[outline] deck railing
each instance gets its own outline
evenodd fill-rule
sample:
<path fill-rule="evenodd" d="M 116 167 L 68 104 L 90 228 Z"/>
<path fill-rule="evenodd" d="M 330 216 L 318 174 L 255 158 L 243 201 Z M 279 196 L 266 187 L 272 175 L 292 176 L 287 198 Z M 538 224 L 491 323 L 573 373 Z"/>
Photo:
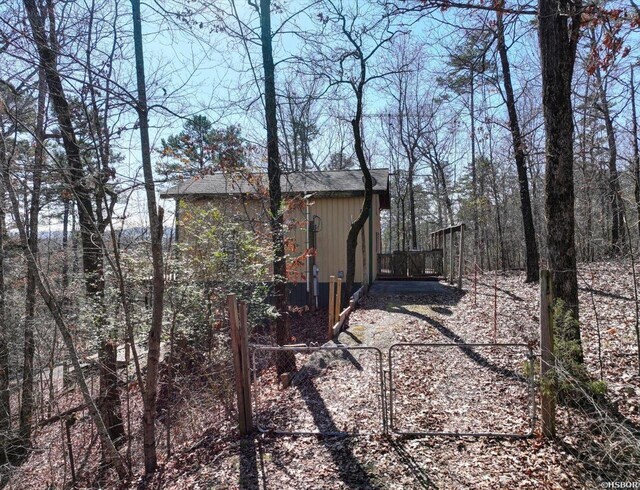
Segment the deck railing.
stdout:
<path fill-rule="evenodd" d="M 440 276 L 443 272 L 443 253 L 442 249 L 435 249 L 426 251 L 396 251 L 392 253 L 382 254 L 378 254 L 378 276 L 405 277 Z"/>

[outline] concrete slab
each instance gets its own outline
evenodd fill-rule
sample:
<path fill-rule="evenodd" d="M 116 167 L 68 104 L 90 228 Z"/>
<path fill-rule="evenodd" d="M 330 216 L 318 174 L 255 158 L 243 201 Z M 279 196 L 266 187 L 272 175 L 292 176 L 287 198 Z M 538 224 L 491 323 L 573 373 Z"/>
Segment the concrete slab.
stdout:
<path fill-rule="evenodd" d="M 431 294 L 446 293 L 451 291 L 452 287 L 437 281 L 399 281 L 386 280 L 374 282 L 368 293 L 373 296 L 380 295 L 392 295 Z"/>

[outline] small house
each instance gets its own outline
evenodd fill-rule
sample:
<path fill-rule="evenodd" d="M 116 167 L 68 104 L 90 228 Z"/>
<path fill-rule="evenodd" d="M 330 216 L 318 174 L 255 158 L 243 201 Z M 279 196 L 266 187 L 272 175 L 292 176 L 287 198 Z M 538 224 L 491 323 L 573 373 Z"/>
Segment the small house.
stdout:
<path fill-rule="evenodd" d="M 289 304 L 326 306 L 328 302 L 330 276 L 346 277 L 346 241 L 351 224 L 361 213 L 364 195 L 363 177 L 360 170 L 298 172 L 281 175 L 281 187 L 286 204 L 285 221 L 289 258 L 288 264 Z M 180 233 L 180 209 L 187 201 L 191 205 L 214 208 L 236 221 L 256 229 L 269 230 L 268 182 L 266 173 L 224 172 L 188 179 L 162 193 L 161 198 L 176 200 L 176 241 L 189 240 Z M 376 279 L 378 255 L 382 249 L 380 211 L 389 208 L 389 178 L 387 169 L 372 169 L 373 185 L 372 209 L 358 240 L 354 288 L 371 283 Z"/>

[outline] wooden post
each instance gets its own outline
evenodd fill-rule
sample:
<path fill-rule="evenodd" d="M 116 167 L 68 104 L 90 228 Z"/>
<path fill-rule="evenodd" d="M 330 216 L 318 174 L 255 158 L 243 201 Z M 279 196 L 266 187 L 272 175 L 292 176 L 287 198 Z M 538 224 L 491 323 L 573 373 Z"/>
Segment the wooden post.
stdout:
<path fill-rule="evenodd" d="M 464 224 L 460 224 L 460 232 L 459 255 L 459 263 L 458 280 L 458 284 L 457 286 L 460 291 L 462 288 L 462 278 L 464 267 L 463 245 L 464 241 Z"/>
<path fill-rule="evenodd" d="M 333 337 L 333 328 L 335 311 L 334 310 L 335 306 L 334 305 L 334 292 L 335 276 L 329 276 L 329 297 L 328 320 L 328 338 L 330 341 Z"/>
<path fill-rule="evenodd" d="M 227 295 L 227 303 L 230 325 L 233 357 L 237 402 L 239 429 L 241 435 L 246 435 L 248 431 L 245 406 L 245 393 L 243 385 L 242 358 L 238 308 L 235 293 Z"/>
<path fill-rule="evenodd" d="M 71 426 L 75 424 L 76 420 L 74 414 L 69 415 L 71 416 L 65 418 L 64 421 L 67 449 L 69 460 L 72 482 L 72 488 L 76 488 L 76 480 L 77 482 L 75 464 L 73 450 L 73 446 L 71 438 Z"/>
<path fill-rule="evenodd" d="M 555 437 L 555 422 L 556 400 L 555 392 L 551 391 L 548 376 L 553 375 L 554 359 L 552 308 L 553 295 L 550 270 L 540 270 L 540 328 L 541 350 L 541 359 L 540 370 L 543 387 L 541 395 L 542 428 L 544 435 L 549 438 Z"/>
<path fill-rule="evenodd" d="M 494 314 L 493 318 L 494 322 L 493 327 L 493 342 L 497 344 L 497 326 L 498 322 L 497 317 L 497 271 L 494 271 Z"/>
<path fill-rule="evenodd" d="M 477 262 L 474 261 L 474 307 L 478 306 L 477 305 L 477 275 L 478 269 Z"/>
<path fill-rule="evenodd" d="M 335 308 L 334 313 L 334 324 L 340 320 L 341 306 L 341 295 L 342 277 L 337 277 L 336 290 Z"/>
<path fill-rule="evenodd" d="M 450 263 L 449 272 L 449 283 L 452 284 L 454 283 L 455 256 L 454 255 L 454 233 L 453 228 L 450 228 L 450 255 L 449 259 Z"/>
<path fill-rule="evenodd" d="M 250 375 L 250 362 L 248 344 L 248 306 L 245 300 L 239 303 L 239 326 L 240 342 L 241 364 L 242 381 L 243 389 L 245 422 L 247 431 L 251 433 L 253 429 L 252 414 L 251 380 Z"/>
<path fill-rule="evenodd" d="M 447 266 L 447 242 L 446 235 L 443 230 L 442 235 L 442 242 L 443 260 L 442 258 L 443 266 L 443 272 L 442 270 L 444 280 L 446 280 L 448 275 Z"/>

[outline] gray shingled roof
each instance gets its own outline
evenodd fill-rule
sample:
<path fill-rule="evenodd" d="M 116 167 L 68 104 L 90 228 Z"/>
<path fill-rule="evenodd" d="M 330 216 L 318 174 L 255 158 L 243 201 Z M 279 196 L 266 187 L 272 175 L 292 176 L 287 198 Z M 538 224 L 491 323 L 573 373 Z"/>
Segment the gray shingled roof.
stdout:
<path fill-rule="evenodd" d="M 197 197 L 237 194 L 254 194 L 258 188 L 267 189 L 267 177 L 266 173 L 253 174 L 249 177 L 242 175 L 231 175 L 224 173 L 217 173 L 190 179 L 180 183 L 160 195 L 164 198 Z M 287 194 L 316 193 L 346 194 L 351 195 L 364 192 L 363 178 L 360 170 L 341 170 L 343 171 L 301 172 L 282 175 L 281 180 L 282 191 Z M 374 180 L 374 193 L 388 193 L 388 169 L 371 169 L 371 173 Z"/>

